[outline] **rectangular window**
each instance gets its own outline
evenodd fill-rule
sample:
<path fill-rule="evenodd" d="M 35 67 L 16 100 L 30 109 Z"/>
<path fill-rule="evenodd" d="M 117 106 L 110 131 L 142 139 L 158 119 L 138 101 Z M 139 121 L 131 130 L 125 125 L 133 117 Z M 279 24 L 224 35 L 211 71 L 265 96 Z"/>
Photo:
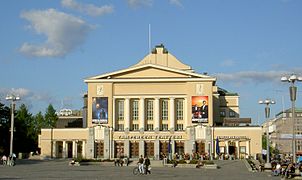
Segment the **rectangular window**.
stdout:
<path fill-rule="evenodd" d="M 162 100 L 161 103 L 161 120 L 168 120 L 168 100 Z"/>
<path fill-rule="evenodd" d="M 153 120 L 153 100 L 147 100 L 147 105 L 146 103 L 147 107 L 147 114 L 146 112 L 147 117 L 146 115 L 147 120 Z"/>
<path fill-rule="evenodd" d="M 177 124 L 176 127 L 176 131 L 183 131 L 183 124 Z"/>
<path fill-rule="evenodd" d="M 220 111 L 220 115 L 221 117 L 225 117 L 225 111 Z"/>
<path fill-rule="evenodd" d="M 229 114 L 230 117 L 235 117 L 235 112 L 234 111 L 230 111 Z"/>
<path fill-rule="evenodd" d="M 139 125 L 137 124 L 132 124 L 131 126 L 133 127 L 131 129 L 134 131 L 138 131 L 139 129 Z"/>
<path fill-rule="evenodd" d="M 131 115 L 132 115 L 131 119 L 134 120 L 138 120 L 139 116 L 139 100 L 133 100 L 132 103 L 132 111 Z"/>
<path fill-rule="evenodd" d="M 124 131 L 124 124 L 118 124 L 117 131 Z"/>
<path fill-rule="evenodd" d="M 183 106 L 184 102 L 183 104 L 184 100 L 182 99 L 177 99 L 176 102 L 176 120 L 183 120 L 184 115 Z"/>
<path fill-rule="evenodd" d="M 163 131 L 167 131 L 168 129 L 168 124 L 162 124 L 161 127 L 162 132 Z"/>
<path fill-rule="evenodd" d="M 145 130 L 149 131 L 153 131 L 153 124 L 147 124 L 147 129 Z"/>
<path fill-rule="evenodd" d="M 117 117 L 118 115 L 117 119 L 120 120 L 124 120 L 124 100 L 118 100 L 117 103 L 118 107 L 116 108 L 118 108 L 118 112 Z"/>

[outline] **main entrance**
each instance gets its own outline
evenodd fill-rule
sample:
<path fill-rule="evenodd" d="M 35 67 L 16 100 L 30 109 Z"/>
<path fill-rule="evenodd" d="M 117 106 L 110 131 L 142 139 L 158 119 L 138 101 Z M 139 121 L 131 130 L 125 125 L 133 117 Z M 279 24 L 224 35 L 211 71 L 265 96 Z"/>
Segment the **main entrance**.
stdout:
<path fill-rule="evenodd" d="M 130 158 L 138 158 L 139 156 L 139 142 L 137 142 L 133 141 L 135 142 L 130 142 Z"/>
<path fill-rule="evenodd" d="M 145 142 L 145 156 L 152 157 L 154 157 L 154 142 L 150 142 L 152 141 L 148 142 Z"/>

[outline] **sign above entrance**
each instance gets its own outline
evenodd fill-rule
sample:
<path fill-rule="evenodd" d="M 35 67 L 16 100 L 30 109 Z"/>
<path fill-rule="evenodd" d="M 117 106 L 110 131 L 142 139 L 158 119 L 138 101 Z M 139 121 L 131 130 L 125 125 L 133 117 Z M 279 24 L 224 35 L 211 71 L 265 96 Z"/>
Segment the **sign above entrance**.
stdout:
<path fill-rule="evenodd" d="M 175 139 L 173 140 L 183 139 L 183 136 L 181 135 L 120 135 L 119 137 L 118 135 L 118 139 L 125 139 L 134 140 L 138 139 L 137 140 L 141 139 L 148 140 L 155 140 L 160 139 L 164 140 Z"/>

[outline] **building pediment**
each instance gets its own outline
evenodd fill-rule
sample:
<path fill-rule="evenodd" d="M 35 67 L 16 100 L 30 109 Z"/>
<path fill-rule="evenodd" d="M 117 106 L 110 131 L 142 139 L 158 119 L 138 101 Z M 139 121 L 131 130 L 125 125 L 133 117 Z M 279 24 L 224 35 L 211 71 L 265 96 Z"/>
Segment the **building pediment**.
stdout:
<path fill-rule="evenodd" d="M 122 70 L 109 73 L 95 76 L 91 77 L 85 79 L 85 83 L 86 82 L 101 80 L 112 80 L 125 79 L 123 80 L 130 79 L 180 79 L 191 79 L 196 78 L 200 79 L 216 81 L 216 78 L 211 77 L 207 75 L 195 73 L 177 69 L 169 68 L 170 67 L 161 66 L 153 64 L 144 64 L 139 66 L 135 66 Z"/>

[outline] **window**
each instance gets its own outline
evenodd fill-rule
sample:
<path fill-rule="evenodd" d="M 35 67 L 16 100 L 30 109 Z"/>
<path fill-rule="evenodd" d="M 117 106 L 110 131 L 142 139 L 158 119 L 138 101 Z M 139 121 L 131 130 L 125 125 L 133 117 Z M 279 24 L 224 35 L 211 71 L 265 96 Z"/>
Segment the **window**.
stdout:
<path fill-rule="evenodd" d="M 137 124 L 132 124 L 131 130 L 132 129 L 134 131 L 138 131 L 139 129 L 139 125 Z"/>
<path fill-rule="evenodd" d="M 134 120 L 138 120 L 139 116 L 139 101 L 137 100 L 133 100 L 132 103 L 132 111 L 131 115 L 132 115 L 131 119 Z"/>
<path fill-rule="evenodd" d="M 147 114 L 146 112 L 147 117 L 146 115 L 147 120 L 153 120 L 153 100 L 147 100 L 147 105 L 146 103 L 147 107 Z"/>
<path fill-rule="evenodd" d="M 176 102 L 176 120 L 183 120 L 183 113 L 184 115 L 183 106 L 183 99 L 177 99 Z"/>
<path fill-rule="evenodd" d="M 118 115 L 117 119 L 120 120 L 124 120 L 124 100 L 118 100 L 117 102 L 118 108 L 118 112 L 117 117 Z"/>
<path fill-rule="evenodd" d="M 234 111 L 230 111 L 229 114 L 230 117 L 235 117 L 235 112 Z"/>
<path fill-rule="evenodd" d="M 168 120 L 168 100 L 162 100 L 161 103 L 161 120 Z"/>
<path fill-rule="evenodd" d="M 176 131 L 183 131 L 183 124 L 177 124 L 176 127 Z"/>
<path fill-rule="evenodd" d="M 124 124 L 118 124 L 117 131 L 124 131 Z"/>
<path fill-rule="evenodd" d="M 168 129 L 168 124 L 162 124 L 161 127 L 162 132 L 163 131 L 167 131 Z"/>
<path fill-rule="evenodd" d="M 226 115 L 225 111 L 220 111 L 220 115 L 221 117 L 225 117 L 225 113 Z"/>
<path fill-rule="evenodd" d="M 149 131 L 152 131 L 153 129 L 153 124 L 147 124 L 147 129 L 145 130 Z"/>

